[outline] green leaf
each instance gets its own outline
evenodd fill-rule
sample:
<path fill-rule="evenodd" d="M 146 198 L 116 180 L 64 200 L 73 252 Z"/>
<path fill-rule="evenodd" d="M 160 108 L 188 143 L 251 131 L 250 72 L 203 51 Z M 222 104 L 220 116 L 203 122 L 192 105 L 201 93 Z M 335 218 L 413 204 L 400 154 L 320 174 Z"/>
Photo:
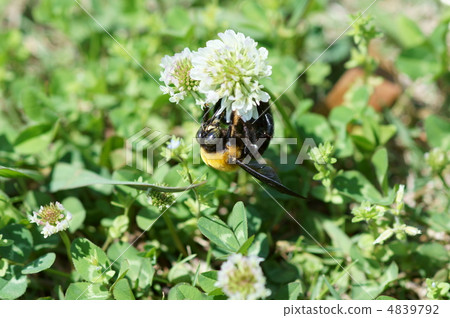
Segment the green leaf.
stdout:
<path fill-rule="evenodd" d="M 9 260 L 19 263 L 24 263 L 28 258 L 31 252 L 33 244 L 33 240 L 30 231 L 23 226 L 18 224 L 12 224 L 5 227 L 0 230 L 0 235 L 5 239 L 14 241 L 14 244 L 8 246 L 0 247 L 0 256 Z"/>
<path fill-rule="evenodd" d="M 238 251 L 240 247 L 239 242 L 231 229 L 222 221 L 218 217 L 209 218 L 205 217 L 201 217 L 198 222 L 198 226 L 202 234 L 207 237 L 210 241 L 218 246 L 218 247 L 230 252 L 234 253 Z"/>
<path fill-rule="evenodd" d="M 139 211 L 137 216 L 136 217 L 136 222 L 139 228 L 143 230 L 148 231 L 159 217 L 161 213 L 157 207 L 153 206 L 146 206 Z"/>
<path fill-rule="evenodd" d="M 114 299 L 119 300 L 134 300 L 135 298 L 128 282 L 126 279 L 122 279 L 116 283 L 114 287 L 113 292 Z"/>
<path fill-rule="evenodd" d="M 378 282 L 368 281 L 352 287 L 352 299 L 358 300 L 363 299 L 375 299 L 378 295 L 382 293 L 389 283 L 397 279 L 398 277 L 398 267 L 395 262 L 392 262 L 386 270 L 385 268 L 384 274 L 379 278 Z"/>
<path fill-rule="evenodd" d="M 34 274 L 40 272 L 49 268 L 52 266 L 56 258 L 56 254 L 54 253 L 49 253 L 42 256 L 25 266 L 22 271 L 22 274 Z"/>
<path fill-rule="evenodd" d="M 2 166 L 0 164 L 0 177 L 11 178 L 16 178 L 25 177 L 33 179 L 38 181 L 43 179 L 43 176 L 41 175 L 37 172 L 32 170 L 24 169 L 13 168 Z"/>
<path fill-rule="evenodd" d="M 338 300 L 342 300 L 337 292 L 327 279 L 325 275 L 322 275 L 323 279 L 334 299 Z"/>
<path fill-rule="evenodd" d="M 10 300 L 18 298 L 24 294 L 27 288 L 27 277 L 21 274 L 21 266 L 11 265 L 8 269 L 5 276 L 0 279 L 0 299 Z"/>
<path fill-rule="evenodd" d="M 108 231 L 110 237 L 114 239 L 120 238 L 126 231 L 128 228 L 129 224 L 129 220 L 128 216 L 122 215 L 120 215 L 115 218 L 114 219 L 111 226 Z"/>
<path fill-rule="evenodd" d="M 285 284 L 293 281 L 299 278 L 299 273 L 297 267 L 287 262 L 283 261 L 275 261 L 270 259 L 262 263 L 262 267 L 268 279 L 276 283 Z"/>
<path fill-rule="evenodd" d="M 384 145 L 397 133 L 397 129 L 395 125 L 379 125 L 378 129 L 377 127 L 377 132 L 379 140 L 379 143 L 380 145 Z"/>
<path fill-rule="evenodd" d="M 72 220 L 70 221 L 70 225 L 69 229 L 70 233 L 74 233 L 77 230 L 82 226 L 86 216 L 86 211 L 84 208 L 82 203 L 78 198 L 74 197 L 68 197 L 62 201 L 62 203 L 66 210 L 70 212 L 72 215 Z"/>
<path fill-rule="evenodd" d="M 164 32 L 173 36 L 179 37 L 181 38 L 185 37 L 192 25 L 192 22 L 189 16 L 189 12 L 184 8 L 179 7 L 175 6 L 170 9 L 167 13 L 165 19 L 167 27 L 163 29 Z"/>
<path fill-rule="evenodd" d="M 296 300 L 304 293 L 302 285 L 300 282 L 292 282 L 285 285 L 282 285 L 275 295 L 274 298 L 276 300 Z"/>
<path fill-rule="evenodd" d="M 398 35 L 398 39 L 403 47 L 408 48 L 414 47 L 419 45 L 423 43 L 426 39 L 424 35 L 417 24 L 411 19 L 405 15 L 401 15 L 396 21 L 397 27 L 395 34 Z"/>
<path fill-rule="evenodd" d="M 95 283 L 107 283 L 113 274 L 113 270 L 109 269 L 110 262 L 103 250 L 85 238 L 77 238 L 72 242 L 71 251 L 72 259 L 76 270 L 84 280 Z"/>
<path fill-rule="evenodd" d="M 355 134 L 351 135 L 350 136 L 356 146 L 361 149 L 361 150 L 370 152 L 374 150 L 375 146 L 375 144 L 367 138 L 365 136 L 357 135 L 353 135 Z"/>
<path fill-rule="evenodd" d="M 204 291 L 209 294 L 210 292 L 214 291 L 219 288 L 214 285 L 217 283 L 218 271 L 211 271 L 205 272 L 200 274 L 198 280 L 199 285 L 202 289 Z"/>
<path fill-rule="evenodd" d="M 201 300 L 205 299 L 204 295 L 196 288 L 188 284 L 184 283 L 180 283 L 172 288 L 169 292 L 168 297 L 169 300 Z"/>
<path fill-rule="evenodd" d="M 437 57 L 435 53 L 431 51 L 428 45 L 424 45 L 404 50 L 396 59 L 395 64 L 399 71 L 404 73 L 408 75 L 411 79 L 415 80 L 424 76 L 427 75 L 435 76 L 439 74 L 441 70 L 441 66 Z"/>
<path fill-rule="evenodd" d="M 336 129 L 336 133 L 337 137 L 334 145 L 335 147 L 335 156 L 340 158 L 347 157 L 353 154 L 354 149 L 353 144 L 347 132 L 347 126 L 352 120 L 355 115 L 355 111 L 345 106 L 340 106 L 332 109 L 329 116 L 329 120 L 331 125 Z"/>
<path fill-rule="evenodd" d="M 331 72 L 331 68 L 330 64 L 321 62 L 317 61 L 319 62 L 314 63 L 308 68 L 306 72 L 307 78 L 307 82 L 311 85 L 322 85 L 325 80 L 325 79 Z"/>
<path fill-rule="evenodd" d="M 186 263 L 196 257 L 196 254 L 192 254 L 178 262 L 170 269 L 168 274 L 167 276 L 168 280 L 172 283 L 188 282 L 189 284 L 191 281 L 191 269 L 186 266 Z"/>
<path fill-rule="evenodd" d="M 107 254 L 110 259 L 115 262 L 120 262 L 123 260 L 128 260 L 129 268 L 125 276 L 129 278 L 134 287 L 135 284 L 142 288 L 146 288 L 152 285 L 154 273 L 155 271 L 150 261 L 150 259 L 141 257 L 138 250 L 128 243 L 124 242 L 116 242 L 111 245 L 108 250 Z"/>
<path fill-rule="evenodd" d="M 9 267 L 9 264 L 7 260 L 5 259 L 0 258 L 0 277 L 4 277 L 5 276 L 7 271 Z"/>
<path fill-rule="evenodd" d="M 252 235 L 249 239 L 242 244 L 237 253 L 239 253 L 245 255 L 246 255 L 248 250 L 252 244 L 254 240 L 255 236 L 256 235 Z"/>
<path fill-rule="evenodd" d="M 334 140 L 334 134 L 329 125 L 328 122 L 324 116 L 312 113 L 307 113 L 296 119 L 295 123 L 299 132 L 302 137 L 307 138 L 312 138 L 317 145 L 326 141 Z"/>
<path fill-rule="evenodd" d="M 350 239 L 346 234 L 344 231 L 343 231 L 331 221 L 327 220 L 323 222 L 323 227 L 327 233 L 331 238 L 334 246 L 340 249 L 345 255 L 349 255 L 351 246 L 352 246 L 352 243 Z"/>
<path fill-rule="evenodd" d="M 423 272 L 429 277 L 433 276 L 436 272 L 450 263 L 450 257 L 448 252 L 442 244 L 437 243 L 433 242 L 434 243 L 424 243 L 418 246 L 414 254 L 414 262 L 419 269 Z"/>
<path fill-rule="evenodd" d="M 266 233 L 261 232 L 256 235 L 255 239 L 252 243 L 248 250 L 248 255 L 256 255 L 260 257 L 266 259 L 269 253 L 269 245 L 268 238 Z M 245 242 L 241 248 L 241 249 L 246 245 Z M 250 240 L 253 236 L 248 239 Z"/>
<path fill-rule="evenodd" d="M 376 188 L 358 171 L 351 170 L 353 171 L 346 171 L 336 177 L 333 184 L 338 191 L 342 194 L 347 196 L 359 202 L 368 201 L 372 203 L 381 204 L 388 204 L 392 203 L 393 198 L 383 198 Z"/>
<path fill-rule="evenodd" d="M 246 210 L 243 202 L 239 201 L 234 205 L 233 209 L 228 218 L 227 221 L 228 224 L 233 231 L 240 245 L 241 245 L 248 240 L 248 227 Z"/>
<path fill-rule="evenodd" d="M 385 148 L 381 148 L 375 152 L 372 157 L 371 161 L 375 169 L 375 173 L 377 177 L 377 179 L 384 192 L 387 192 L 388 188 L 387 178 L 388 164 L 388 156 L 387 149 Z"/>
<path fill-rule="evenodd" d="M 110 299 L 110 295 L 107 288 L 103 285 L 98 283 L 79 282 L 70 284 L 66 292 L 65 299 L 68 300 L 103 300 Z"/>
<path fill-rule="evenodd" d="M 398 299 L 389 296 L 381 295 L 377 297 L 376 300 L 396 300 Z"/>
<path fill-rule="evenodd" d="M 3 235 L 0 235 L 0 247 L 12 246 L 11 245 L 15 242 L 12 240 L 10 240 L 3 238 Z"/>
<path fill-rule="evenodd" d="M 14 148 L 17 153 L 25 155 L 34 154 L 45 151 L 48 147 L 53 139 L 55 135 L 59 125 L 59 120 L 54 125 L 48 124 L 41 124 L 25 128 L 17 137 L 14 143 Z"/>
<path fill-rule="evenodd" d="M 450 121 L 435 115 L 431 115 L 425 119 L 425 129 L 427 137 L 427 140 L 430 146 L 436 148 L 440 148 L 446 150 L 450 150 Z"/>
<path fill-rule="evenodd" d="M 55 192 L 63 190 L 73 189 L 83 187 L 101 184 L 102 185 L 125 185 L 140 190 L 146 190 L 151 189 L 155 191 L 168 192 L 182 192 L 202 185 L 207 182 L 205 181 L 184 187 L 164 187 L 146 183 L 140 182 L 117 181 L 105 178 L 93 172 L 64 163 L 60 163 L 56 165 L 53 174 L 53 178 L 50 184 L 50 188 L 51 192 Z"/>

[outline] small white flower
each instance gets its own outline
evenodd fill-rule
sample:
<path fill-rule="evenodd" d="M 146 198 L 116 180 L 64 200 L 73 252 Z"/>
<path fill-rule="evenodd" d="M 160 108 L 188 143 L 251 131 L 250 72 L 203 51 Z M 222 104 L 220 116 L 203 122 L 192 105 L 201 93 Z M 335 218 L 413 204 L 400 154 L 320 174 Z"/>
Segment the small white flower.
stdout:
<path fill-rule="evenodd" d="M 404 231 L 407 234 L 411 236 L 415 236 L 416 235 L 421 234 L 420 228 L 419 230 L 418 228 L 411 226 L 405 226 Z"/>
<path fill-rule="evenodd" d="M 254 300 L 260 298 L 264 298 L 270 295 L 270 290 L 266 289 L 265 286 L 266 280 L 259 264 L 263 259 L 256 256 L 244 256 L 240 254 L 232 254 L 225 263 L 223 263 L 218 274 L 218 279 L 215 286 L 221 288 L 226 295 L 231 299 L 238 300 Z"/>
<path fill-rule="evenodd" d="M 401 204 L 403 201 L 405 186 L 406 185 L 399 185 L 398 192 L 397 190 L 395 201 L 396 204 Z"/>
<path fill-rule="evenodd" d="M 42 235 L 43 233 L 44 238 L 46 238 L 57 232 L 57 228 L 51 225 L 47 222 L 43 228 L 41 232 Z"/>
<path fill-rule="evenodd" d="M 166 86 L 162 86 L 160 87 L 163 93 L 172 96 L 168 99 L 174 103 L 178 103 L 190 94 L 195 98 L 197 104 L 202 105 L 203 101 L 198 93 L 198 81 L 194 80 L 190 77 L 190 73 L 192 66 L 191 60 L 192 52 L 186 47 L 181 53 L 177 53 L 173 56 L 166 55 L 161 61 L 160 65 L 163 69 L 160 80 L 164 82 Z"/>
<path fill-rule="evenodd" d="M 34 211 L 32 215 L 28 215 L 28 220 L 29 218 L 30 223 L 35 223 L 39 225 L 42 225 L 42 223 L 39 219 L 38 216 L 39 215 L 35 212 Z"/>
<path fill-rule="evenodd" d="M 45 238 L 54 234 L 58 232 L 63 231 L 69 228 L 69 221 L 73 218 L 70 212 L 66 211 L 62 204 L 58 202 L 55 202 L 45 206 L 41 206 L 38 212 L 33 212 L 33 214 L 28 216 L 30 223 L 35 223 L 38 225 L 44 225 L 41 232 Z"/>
<path fill-rule="evenodd" d="M 390 238 L 394 233 L 394 230 L 390 228 L 380 234 L 378 238 L 373 242 L 374 246 L 376 244 L 382 243 L 386 240 Z"/>
<path fill-rule="evenodd" d="M 175 137 L 172 137 L 170 141 L 167 146 L 168 149 L 173 150 L 179 147 L 181 143 L 180 139 Z"/>
<path fill-rule="evenodd" d="M 271 66 L 267 64 L 266 60 L 269 52 L 264 48 L 257 49 L 257 42 L 241 33 L 237 33 L 232 30 L 227 30 L 223 33 L 219 33 L 220 40 L 212 40 L 207 42 L 205 48 L 201 48 L 192 54 L 192 63 L 193 67 L 190 73 L 192 79 L 199 81 L 199 91 L 206 95 L 206 103 L 214 104 L 221 99 L 221 107 L 219 113 L 226 110 L 226 117 L 229 122 L 232 111 L 236 111 L 241 118 L 245 121 L 259 117 L 256 106 L 263 102 L 267 102 L 270 98 L 269 94 L 261 89 L 264 87 L 259 83 L 260 79 L 270 76 L 272 71 Z"/>

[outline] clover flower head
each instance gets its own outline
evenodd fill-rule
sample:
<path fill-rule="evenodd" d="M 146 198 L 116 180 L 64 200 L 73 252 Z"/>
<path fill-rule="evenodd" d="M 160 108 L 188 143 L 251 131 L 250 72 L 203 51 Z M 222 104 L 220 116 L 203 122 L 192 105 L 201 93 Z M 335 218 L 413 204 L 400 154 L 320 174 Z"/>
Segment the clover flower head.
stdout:
<path fill-rule="evenodd" d="M 195 98 L 197 104 L 202 105 L 203 101 L 198 94 L 198 88 L 199 82 L 191 78 L 190 73 L 192 66 L 191 58 L 193 53 L 186 47 L 181 53 L 177 53 L 173 56 L 166 55 L 161 61 L 160 66 L 164 69 L 162 70 L 160 80 L 164 82 L 165 86 L 160 86 L 163 93 L 171 95 L 170 96 L 169 100 L 174 103 L 178 103 L 190 94 Z"/>
<path fill-rule="evenodd" d="M 220 113 L 226 110 L 226 119 L 230 121 L 231 114 L 234 110 L 245 121 L 258 117 L 257 105 L 261 102 L 267 102 L 270 98 L 269 94 L 261 89 L 265 88 L 259 83 L 260 79 L 270 76 L 272 72 L 271 66 L 267 64 L 268 50 L 262 47 L 257 50 L 257 42 L 241 33 L 237 33 L 231 29 L 218 34 L 220 40 L 212 40 L 207 42 L 205 48 L 201 48 L 192 54 L 192 69 L 190 73 L 192 79 L 199 81 L 199 92 L 205 94 L 206 98 L 205 102 L 214 104 L 221 99 Z"/>
<path fill-rule="evenodd" d="M 64 206 L 60 202 L 55 202 L 45 206 L 41 206 L 38 212 L 33 211 L 32 215 L 28 216 L 30 223 L 35 223 L 38 225 L 43 226 L 41 233 L 46 238 L 58 232 L 63 231 L 69 228 L 69 222 L 71 221 L 72 217 L 71 213 L 65 210 Z"/>
<path fill-rule="evenodd" d="M 155 206 L 161 211 L 168 209 L 173 203 L 174 203 L 175 199 L 174 195 L 171 193 L 158 191 L 151 189 L 148 193 L 148 197 L 150 204 L 154 205 Z M 161 184 L 161 186 L 168 186 L 165 184 Z"/>
<path fill-rule="evenodd" d="M 259 264 L 263 259 L 256 256 L 244 256 L 241 254 L 234 254 L 229 257 L 227 261 L 223 263 L 218 274 L 218 279 L 215 286 L 221 288 L 226 295 L 231 299 L 238 300 L 254 300 L 260 298 L 264 298 L 270 295 L 270 290 L 266 289 L 265 286 L 266 280 Z"/>
<path fill-rule="evenodd" d="M 431 167 L 432 172 L 436 173 L 440 173 L 449 163 L 448 159 L 450 156 L 450 151 L 447 151 L 447 152 L 440 148 L 433 148 L 431 151 L 426 153 L 425 156 L 425 160 L 427 164 Z"/>

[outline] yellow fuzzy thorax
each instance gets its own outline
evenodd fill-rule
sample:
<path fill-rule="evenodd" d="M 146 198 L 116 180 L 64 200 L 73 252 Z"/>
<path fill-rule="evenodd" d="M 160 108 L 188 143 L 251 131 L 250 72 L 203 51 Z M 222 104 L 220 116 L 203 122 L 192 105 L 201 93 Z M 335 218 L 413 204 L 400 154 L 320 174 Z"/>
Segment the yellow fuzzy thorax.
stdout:
<path fill-rule="evenodd" d="M 238 165 L 234 163 L 237 158 L 240 158 L 241 154 L 241 150 L 236 148 L 235 146 L 227 146 L 227 148 L 219 152 L 207 152 L 201 147 L 201 157 L 204 162 L 209 166 L 217 170 L 230 172 L 238 169 Z"/>

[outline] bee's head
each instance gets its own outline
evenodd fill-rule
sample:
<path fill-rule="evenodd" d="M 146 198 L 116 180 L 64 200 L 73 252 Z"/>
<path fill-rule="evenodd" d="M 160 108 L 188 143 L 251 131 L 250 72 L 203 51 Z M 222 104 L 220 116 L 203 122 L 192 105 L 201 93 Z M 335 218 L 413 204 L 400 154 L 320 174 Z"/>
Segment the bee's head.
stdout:
<path fill-rule="evenodd" d="M 198 142 L 205 150 L 209 152 L 213 152 L 218 151 L 222 149 L 225 143 L 226 131 L 222 128 L 220 124 L 220 120 L 215 120 L 210 123 L 204 123 L 199 129 L 196 137 Z"/>

